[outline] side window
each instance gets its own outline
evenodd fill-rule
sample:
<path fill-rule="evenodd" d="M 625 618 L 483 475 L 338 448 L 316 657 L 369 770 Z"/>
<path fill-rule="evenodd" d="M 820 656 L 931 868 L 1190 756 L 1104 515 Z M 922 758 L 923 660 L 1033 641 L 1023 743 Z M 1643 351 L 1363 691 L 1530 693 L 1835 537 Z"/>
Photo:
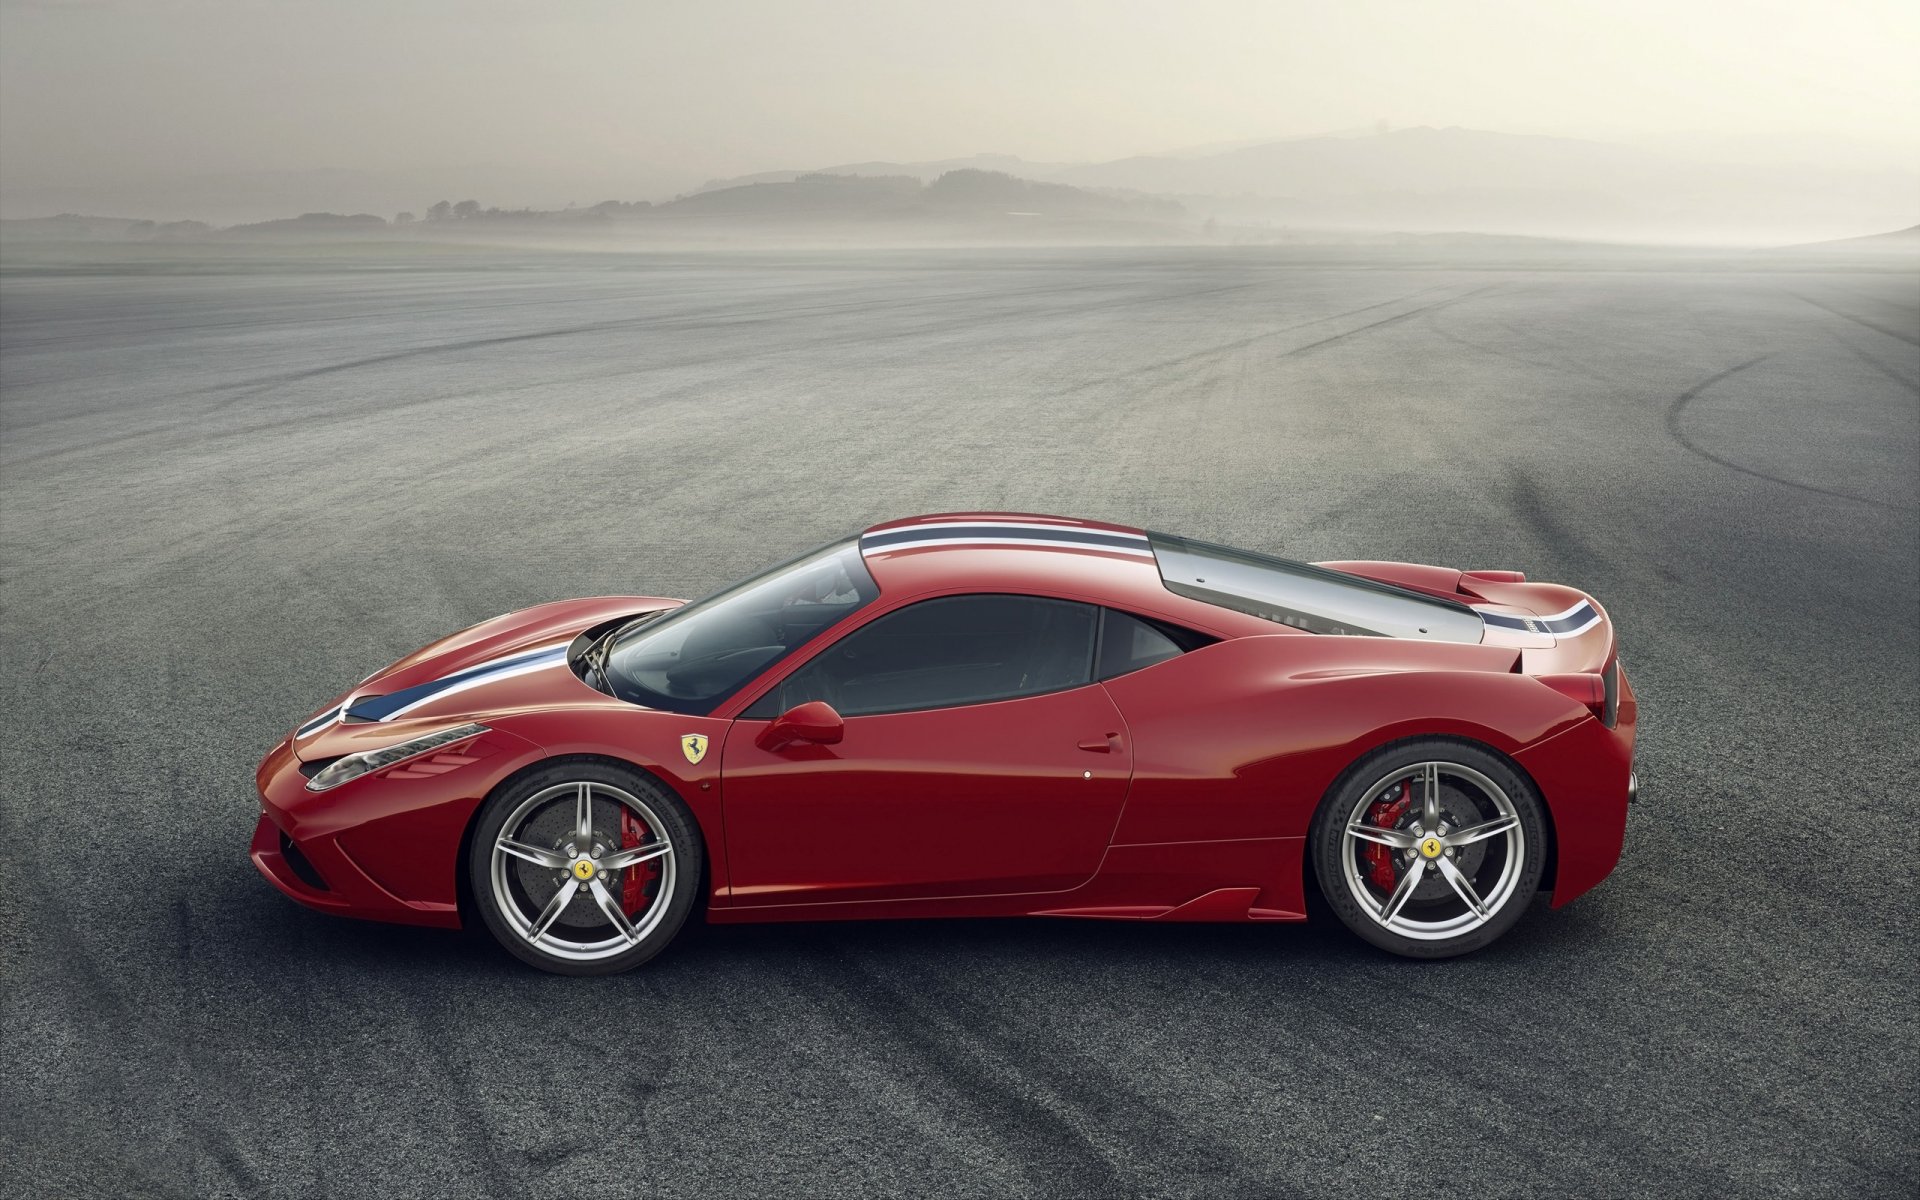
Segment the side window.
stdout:
<path fill-rule="evenodd" d="M 831 646 L 754 705 L 748 716 L 768 718 L 801 703 L 823 699 L 846 717 L 967 705 L 1067 689 L 1091 683 L 1099 609 L 1081 603 L 1012 595 L 974 595 L 926 600 L 881 617 Z"/>
<path fill-rule="evenodd" d="M 1178 656 L 1185 651 L 1162 626 L 1115 610 L 1105 610 L 1096 678 L 1103 680 L 1114 678 Z"/>

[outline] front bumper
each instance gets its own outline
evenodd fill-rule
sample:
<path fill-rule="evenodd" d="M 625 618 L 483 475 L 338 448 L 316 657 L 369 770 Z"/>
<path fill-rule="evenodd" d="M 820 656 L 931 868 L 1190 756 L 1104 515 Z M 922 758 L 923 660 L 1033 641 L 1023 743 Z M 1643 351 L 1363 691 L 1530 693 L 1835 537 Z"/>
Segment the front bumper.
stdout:
<path fill-rule="evenodd" d="M 250 858 L 264 877 L 290 899 L 320 911 L 379 921 L 449 928 L 459 927 L 458 885 L 461 849 L 468 822 L 496 781 L 542 753 L 534 744 L 495 729 L 468 745 L 457 768 L 412 760 L 320 793 L 311 792 L 289 740 L 268 753 L 255 774 L 261 810 L 250 848 Z"/>
<path fill-rule="evenodd" d="M 250 858 L 263 876 L 284 894 L 300 903 L 323 911 L 346 912 L 352 905 L 344 895 L 335 894 L 304 853 L 273 821 L 263 809 L 259 817 L 250 848 Z"/>

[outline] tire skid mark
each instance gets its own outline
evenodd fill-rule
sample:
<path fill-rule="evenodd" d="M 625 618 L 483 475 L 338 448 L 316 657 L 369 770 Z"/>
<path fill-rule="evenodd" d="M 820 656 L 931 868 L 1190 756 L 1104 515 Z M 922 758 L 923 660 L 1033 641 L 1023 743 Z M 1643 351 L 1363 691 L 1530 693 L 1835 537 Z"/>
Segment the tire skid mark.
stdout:
<path fill-rule="evenodd" d="M 1583 580 L 1583 587 L 1599 590 L 1612 565 L 1610 558 L 1595 549 L 1578 531 L 1561 520 L 1539 489 L 1532 475 L 1520 468 L 1511 473 L 1506 506 L 1508 513 L 1532 531 L 1539 544 L 1570 570 L 1561 573 Z"/>
<path fill-rule="evenodd" d="M 134 441 L 169 438 L 201 449 L 219 440 L 252 437 L 268 426 L 287 432 L 333 421 L 364 421 L 366 409 L 305 411 L 281 416 L 264 415 L 255 422 L 209 431 L 181 422 L 99 438 L 84 444 L 59 448 L 0 460 L 0 468 L 14 468 L 115 447 Z M 600 381 L 650 373 L 752 361 L 761 356 L 737 353 L 705 353 L 691 357 L 549 377 L 526 383 L 489 389 L 485 397 L 497 399 L 550 387 Z M 648 400 L 654 403 L 678 400 L 705 390 L 726 391 L 718 385 L 775 369 L 770 363 L 743 367 L 714 379 L 701 380 L 650 393 Z M 457 390 L 420 394 L 380 406 L 382 416 L 406 410 L 472 398 L 471 391 Z M 494 451 L 480 448 L 467 455 L 441 460 L 445 466 L 485 458 Z"/>
<path fill-rule="evenodd" d="M 1256 281 L 1210 287 L 1187 292 L 1155 293 L 1146 296 L 1126 297 L 1063 309 L 1051 314 L 1040 314 L 1023 310 L 987 313 L 959 321 L 941 321 L 900 330 L 893 330 L 842 340 L 851 344 L 872 344 L 907 339 L 945 332 L 971 329 L 1003 322 L 1032 320 L 1042 315 L 1078 315 L 1121 308 L 1187 301 L 1206 296 L 1248 289 L 1259 285 Z"/>
<path fill-rule="evenodd" d="M 1425 311 L 1423 323 L 1435 333 L 1449 342 L 1508 361 L 1524 365 L 1569 374 L 1611 386 L 1617 382 L 1582 364 L 1568 360 L 1539 358 L 1506 350 L 1468 338 L 1453 331 L 1436 317 L 1437 308 Z M 1528 337 L 1524 332 L 1509 324 L 1502 323 L 1500 327 L 1520 340 L 1540 344 L 1538 339 Z"/>
<path fill-rule="evenodd" d="M 217 385 L 207 390 L 215 393 L 267 388 L 388 363 L 434 355 L 604 331 L 622 327 L 630 322 L 601 322 L 550 330 L 512 334 L 432 344 L 290 372 Z"/>
<path fill-rule="evenodd" d="M 202 1111 L 186 1119 L 186 1128 L 191 1133 L 193 1142 L 204 1157 L 219 1168 L 238 1190 L 237 1194 L 245 1196 L 260 1196 L 266 1191 L 262 1178 L 241 1150 L 232 1132 L 212 1122 Z M 223 1195 L 223 1190 L 209 1190 L 210 1195 Z"/>
<path fill-rule="evenodd" d="M 1920 335 L 1890 328 L 1876 322 L 1848 313 L 1801 293 L 1791 293 L 1804 302 L 1862 327 L 1916 346 L 1920 346 Z"/>
<path fill-rule="evenodd" d="M 1453 297 L 1420 307 L 1408 312 L 1389 317 L 1300 346 L 1285 350 L 1278 358 L 1299 357 L 1332 345 L 1338 344 L 1367 333 L 1432 313 L 1490 291 L 1505 286 L 1501 284 L 1488 284 Z"/>
<path fill-rule="evenodd" d="M 1857 291 L 1849 289 L 1844 293 L 1849 297 L 1894 310 L 1905 315 L 1913 315 L 1916 319 L 1920 319 L 1920 303 L 1903 303 L 1898 299 L 1868 291 Z"/>
<path fill-rule="evenodd" d="M 365 419 L 365 409 L 305 411 L 280 416 L 264 415 L 259 421 L 212 430 L 205 430 L 192 423 L 207 414 L 199 414 L 150 429 L 128 431 L 86 442 L 0 460 L 0 467 L 18 467 L 120 446 L 126 443 L 155 438 L 185 439 L 198 448 L 220 439 L 250 437 L 269 425 L 287 431 L 332 421 Z M 676 370 L 743 361 L 741 353 L 710 353 L 692 357 L 544 378 L 530 383 L 489 389 L 488 396 L 499 397 L 556 385 L 599 381 L 662 370 Z M 455 390 L 414 396 L 382 405 L 379 412 L 385 416 L 408 409 L 469 398 L 471 391 Z M 218 407 L 223 409 L 250 397 L 240 397 Z"/>
<path fill-rule="evenodd" d="M 612 303 L 630 294 L 611 289 L 611 294 L 581 297 L 546 298 L 536 296 L 482 303 L 452 304 L 432 307 L 425 314 L 409 309 L 404 302 L 410 299 L 408 295 L 391 293 L 378 297 L 390 302 L 386 307 L 372 312 L 361 311 L 327 316 L 215 321 L 174 325 L 156 325 L 139 330 L 142 334 L 161 335 L 176 339 L 182 335 L 237 329 L 253 331 L 287 327 L 302 328 L 346 322 L 366 322 L 429 315 L 438 318 L 448 314 L 507 309 L 547 308 Z M 93 343 L 94 334 L 82 333 L 49 337 L 32 341 L 20 348 L 35 351 L 77 343 Z M 750 293 L 776 291 L 780 285 L 775 284 L 746 289 Z M 648 293 L 652 299 L 679 299 L 678 295 L 670 293 Z M 423 288 L 416 293 L 431 296 L 431 290 Z M 710 308 L 693 312 L 719 311 Z M 547 285 L 554 291 L 561 285 Z"/>
<path fill-rule="evenodd" d="M 880 301 L 779 310 L 744 320 L 664 323 L 647 317 L 563 329 L 431 345 L 275 376 L 218 385 L 206 392 L 240 391 L 244 392 L 204 413 L 152 429 L 136 430 L 5 460 L 5 465 L 16 467 L 148 438 L 189 433 L 198 445 L 216 437 L 257 433 L 258 425 L 208 433 L 194 430 L 191 422 L 252 398 L 274 386 L 395 361 L 493 345 L 621 329 L 714 328 L 777 323 L 794 316 L 867 311 L 876 308 L 907 308 L 982 298 L 968 293 L 947 298 L 903 304 Z M 990 313 L 962 321 L 943 321 L 924 326 L 845 340 L 851 344 L 873 344 L 948 330 L 965 329 L 1007 321 L 1035 319 L 1031 311 Z M 1125 298 L 1060 310 L 1065 314 L 1078 314 L 1128 306 L 1179 301 L 1257 286 L 1257 281 L 1177 293 Z M 739 353 L 722 353 L 595 372 L 574 379 L 598 380 L 648 372 L 740 361 Z M 365 414 L 358 412 L 319 411 L 269 421 L 287 427 L 334 419 L 358 419 Z M 991 295 L 1007 298 L 1112 289 L 1110 283 L 1056 288 L 1036 288 Z M 421 397 L 384 406 L 383 413 L 465 397 L 466 391 Z M 544 386 L 553 381 L 543 380 L 530 386 Z"/>
<path fill-rule="evenodd" d="M 1697 444 L 1686 435 L 1683 425 L 1684 411 L 1690 403 L 1719 383 L 1738 375 L 1774 357 L 1774 351 L 1752 358 L 1716 373 L 1683 392 L 1673 402 L 1666 413 L 1666 425 L 1669 435 L 1684 448 L 1698 456 L 1733 471 L 1780 485 L 1897 513 L 1909 511 L 1906 507 L 1800 482 L 1771 474 L 1740 464 L 1716 454 Z"/>
<path fill-rule="evenodd" d="M 28 959 L 22 954 L 22 970 L 7 972 L 7 984 L 43 997 L 50 993 L 60 998 L 60 1007 L 71 1024 L 86 1031 L 90 1045 L 123 1047 L 137 1035 L 144 1065 L 171 1062 L 190 1078 L 194 1068 L 184 1047 L 155 1042 L 130 1003 L 113 984 L 123 977 L 102 965 L 58 891 L 36 887 L 22 906 L 22 918 L 58 944 L 57 973 L 51 981 L 28 967 Z M 85 1084 L 103 1112 L 110 1114 L 134 1109 L 140 1086 L 117 1069 L 90 1074 Z M 127 1149 L 111 1148 L 105 1159 L 115 1172 L 145 1172 L 151 1165 L 131 1157 Z M 221 1151 L 211 1147 L 191 1116 L 172 1123 L 190 1142 L 220 1159 Z M 177 1109 L 155 1109 L 145 1133 L 151 1137 Z M 28 879 L 53 857 L 41 856 L 9 879 Z M 20 850 L 21 839 L 9 837 L 9 849 Z"/>
<path fill-rule="evenodd" d="M 943 304 L 998 295 L 1012 296 L 1110 286 L 1106 284 L 1085 284 L 1066 287 L 1021 289 L 1010 292 L 956 292 L 901 301 L 879 298 L 856 301 L 838 301 L 786 307 L 740 309 L 738 300 L 696 308 L 683 306 L 648 315 L 628 317 L 598 324 L 613 326 L 680 328 L 700 324 L 705 318 L 729 315 L 753 316 L 824 313 Z M 552 299 L 537 296 L 478 305 L 450 305 L 428 309 L 424 314 L 397 306 L 377 312 L 314 318 L 305 321 L 294 319 L 254 322 L 224 322 L 154 330 L 169 336 L 224 328 L 265 329 L 285 326 L 302 328 L 345 321 L 372 323 L 424 316 L 440 319 L 447 314 L 498 309 L 541 310 L 583 304 L 610 306 L 639 295 L 652 302 L 679 304 L 681 294 L 664 292 L 629 292 L 575 299 Z M 269 385 L 283 378 L 273 374 L 188 391 L 193 394 Z M 88 341 L 92 335 L 74 335 L 32 344 L 32 349 L 72 341 Z M 777 290 L 774 286 L 741 289 L 739 300 L 759 300 L 758 293 Z M 860 284 L 839 288 L 842 293 L 860 291 Z M 34 421 L 20 427 L 29 429 L 48 422 Z"/>
<path fill-rule="evenodd" d="M 1874 356 L 1861 349 L 1846 338 L 1835 332 L 1834 339 L 1856 357 L 1908 391 L 1920 396 L 1920 383 L 1908 378 Z"/>
<path fill-rule="evenodd" d="M 392 361 L 486 345 L 568 335 L 599 329 L 619 328 L 632 323 L 616 322 L 608 325 L 486 339 L 471 343 L 438 344 L 310 370 L 283 377 L 219 385 L 209 391 L 253 390 L 200 413 L 188 415 L 150 429 L 135 430 L 3 460 L 5 466 L 14 467 L 91 452 L 144 439 L 172 436 L 187 436 L 198 446 L 217 438 L 257 434 L 261 423 L 209 431 L 197 428 L 195 422 L 252 398 L 276 385 Z M 564 382 L 613 378 L 650 371 L 705 366 L 717 362 L 741 360 L 739 353 L 707 355 L 596 372 L 559 379 L 543 379 L 516 389 L 495 389 L 494 395 Z M 267 419 L 264 423 L 290 429 L 331 419 L 362 419 L 363 410 L 304 412 Z M 467 391 L 413 397 L 381 406 L 386 415 L 404 409 L 466 397 Z"/>
<path fill-rule="evenodd" d="M 1183 1162 L 1202 1157 L 1223 1166 L 1227 1179 L 1213 1174 L 1208 1184 L 1231 1189 L 1251 1183 L 1249 1163 L 1232 1147 L 1186 1126 L 1185 1122 L 1109 1078 L 1084 1079 L 1073 1071 L 1073 1057 L 1054 1045 L 1038 1049 L 996 1034 L 999 1018 L 951 990 L 949 980 L 931 979 L 911 989 L 891 983 L 842 948 L 821 956 L 834 968 L 816 977 L 901 1044 L 936 1078 L 974 1106 L 993 1136 L 1018 1163 L 1023 1173 L 1044 1194 L 1111 1195 L 1164 1192 L 1169 1184 L 1194 1181 L 1190 1167 L 1164 1173 L 1157 1186 L 1142 1181 L 1142 1163 L 1117 1160 L 1093 1137 L 1094 1130 L 1138 1148 L 1144 1160 L 1158 1159 L 1169 1139 L 1181 1143 Z M 1149 1148 L 1136 1133 L 1149 1129 L 1160 1144 Z M 937 1009 L 924 998 L 939 996 Z"/>
<path fill-rule="evenodd" d="M 492 1195 L 526 1195 L 524 1174 L 509 1167 L 482 1103 L 491 1094 L 479 1079 L 456 1033 L 462 1028 L 445 997 L 429 986 L 408 989 L 424 1053 L 419 1056 L 441 1080 L 440 1092 L 447 1101 L 451 1127 L 481 1168 L 480 1175 L 494 1185 Z"/>
<path fill-rule="evenodd" d="M 652 1108 L 666 1086 L 659 1081 L 669 1076 L 681 1059 L 676 1037 L 663 1033 L 669 1026 L 657 1023 L 645 1074 L 629 1069 L 615 1071 L 616 1081 L 596 1098 L 595 1111 L 601 1128 L 619 1128 L 621 1150 L 638 1158 L 642 1170 L 628 1170 L 627 1181 L 637 1194 L 657 1195 L 661 1186 L 653 1165 L 656 1155 Z M 551 1177 L 571 1163 L 591 1167 L 607 1153 L 598 1130 L 574 1128 L 516 1154 L 536 1178 Z M 663 993 L 653 978 L 634 979 L 644 996 L 636 999 L 645 1007 L 672 1013 L 678 998 Z M 471 1065 L 466 1070 L 476 1095 L 487 1094 Z M 523 1184 L 528 1172 L 522 1172 L 523 1183 L 501 1194 L 524 1197 L 530 1190 Z M 491 1143 L 487 1146 L 490 1161 L 498 1158 Z M 490 1178 L 499 1178 L 499 1172 L 489 1169 Z M 491 1095 L 498 1097 L 504 1090 L 496 1087 Z"/>
<path fill-rule="evenodd" d="M 1395 305 L 1458 285 L 1436 285 L 1386 300 L 1264 331 L 1202 349 L 1067 386 L 1049 393 L 1051 399 L 1098 388 L 1106 387 L 1150 373 L 1182 367 L 1235 352 L 1272 338 L 1321 324 Z M 1410 316 L 1453 301 L 1444 300 L 1403 315 Z M 1375 326 L 1363 326 L 1359 332 Z M 1464 295 L 1452 299 L 1464 299 Z"/>
<path fill-rule="evenodd" d="M 821 965 L 813 970 L 815 980 L 862 1014 L 868 1027 L 882 1029 L 935 1079 L 975 1112 L 981 1128 L 1042 1192 L 1105 1195 L 1118 1191 L 1119 1173 L 1088 1141 L 1084 1134 L 1050 1107 L 1022 1095 L 997 1077 L 992 1064 L 964 1041 L 949 1038 L 933 1026 L 934 1018 L 917 1010 L 913 1000 L 888 985 L 846 951 L 837 948 L 821 956 Z"/>
<path fill-rule="evenodd" d="M 226 392 L 280 386 L 331 374 L 420 357 L 516 343 L 616 330 L 719 328 L 775 322 L 803 316 L 855 313 L 877 309 L 896 311 L 905 308 L 928 307 L 992 298 L 1007 298 L 1098 290 L 1113 286 L 1103 283 L 1017 290 L 1012 292 L 962 292 L 947 296 L 905 301 L 883 298 L 853 302 L 767 308 L 739 311 L 722 306 L 694 314 L 623 318 L 555 329 L 432 344 L 280 374 L 257 377 L 214 386 L 207 392 Z"/>

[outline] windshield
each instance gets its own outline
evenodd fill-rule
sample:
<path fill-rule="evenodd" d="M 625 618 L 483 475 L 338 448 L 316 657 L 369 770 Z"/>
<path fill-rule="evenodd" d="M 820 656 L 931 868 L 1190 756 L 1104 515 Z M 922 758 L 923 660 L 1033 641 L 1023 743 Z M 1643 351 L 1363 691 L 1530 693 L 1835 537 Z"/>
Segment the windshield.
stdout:
<path fill-rule="evenodd" d="M 832 544 L 620 635 L 607 656 L 609 683 L 618 698 L 644 706 L 695 715 L 706 714 L 796 648 L 877 597 L 878 589 L 864 565 L 856 539 Z"/>
<path fill-rule="evenodd" d="M 1485 622 L 1468 606 L 1308 564 L 1158 533 L 1148 534 L 1165 586 L 1175 593 L 1318 634 L 1385 636 L 1469 643 L 1482 642 Z"/>

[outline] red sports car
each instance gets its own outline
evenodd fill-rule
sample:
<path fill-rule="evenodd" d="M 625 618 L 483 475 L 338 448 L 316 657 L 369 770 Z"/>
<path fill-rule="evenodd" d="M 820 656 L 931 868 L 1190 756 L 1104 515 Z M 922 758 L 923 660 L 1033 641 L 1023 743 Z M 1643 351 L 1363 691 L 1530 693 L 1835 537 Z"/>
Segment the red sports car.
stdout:
<path fill-rule="evenodd" d="M 556 602 L 493 619 L 428 646 L 370 677 L 299 725 L 261 764 L 253 862 L 285 894 L 317 910 L 448 928 L 477 917 L 513 953 L 544 970 L 583 975 L 627 970 L 660 953 L 699 905 L 713 922 L 1020 915 L 1171 921 L 1301 921 L 1312 885 L 1346 926 L 1382 949 L 1426 959 L 1471 951 L 1499 937 L 1542 890 L 1556 908 L 1598 884 L 1617 863 L 1632 795 L 1635 704 L 1608 616 L 1589 595 L 1517 574 L 1381 562 L 1305 563 L 1102 522 L 976 512 L 901 519 L 827 545 L 696 603 L 634 595 Z"/>

